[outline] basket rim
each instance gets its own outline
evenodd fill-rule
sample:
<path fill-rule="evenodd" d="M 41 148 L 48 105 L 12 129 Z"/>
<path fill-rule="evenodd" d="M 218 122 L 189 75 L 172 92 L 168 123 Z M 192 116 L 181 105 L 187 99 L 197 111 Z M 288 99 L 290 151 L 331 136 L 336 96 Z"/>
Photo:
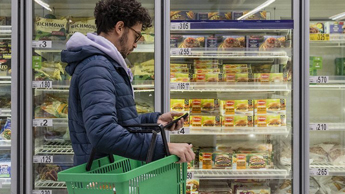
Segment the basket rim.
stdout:
<path fill-rule="evenodd" d="M 85 168 L 86 164 L 79 165 L 60 172 L 58 174 L 58 180 L 66 182 L 102 182 L 107 183 L 124 182 L 134 178 L 139 175 L 144 174 L 179 161 L 179 159 L 176 155 L 172 155 L 166 157 L 150 163 L 131 170 L 127 172 L 121 173 L 110 173 L 102 174 L 86 172 Z M 128 159 L 124 158 L 113 163 L 109 163 L 100 167 L 91 170 L 93 171 L 103 167 L 111 165 L 115 163 L 120 162 Z M 94 161 L 95 162 L 99 160 L 109 160 L 105 157 Z M 73 172 L 77 170 L 80 172 Z"/>

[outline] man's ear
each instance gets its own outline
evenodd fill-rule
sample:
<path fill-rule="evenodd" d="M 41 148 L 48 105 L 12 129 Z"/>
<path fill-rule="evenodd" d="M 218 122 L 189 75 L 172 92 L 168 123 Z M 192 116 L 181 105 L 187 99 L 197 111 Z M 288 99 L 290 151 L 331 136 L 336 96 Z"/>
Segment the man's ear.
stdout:
<path fill-rule="evenodd" d="M 115 33 L 119 35 L 119 36 L 123 36 L 121 35 L 123 34 L 125 29 L 124 22 L 122 21 L 118 21 L 116 24 L 114 29 Z"/>

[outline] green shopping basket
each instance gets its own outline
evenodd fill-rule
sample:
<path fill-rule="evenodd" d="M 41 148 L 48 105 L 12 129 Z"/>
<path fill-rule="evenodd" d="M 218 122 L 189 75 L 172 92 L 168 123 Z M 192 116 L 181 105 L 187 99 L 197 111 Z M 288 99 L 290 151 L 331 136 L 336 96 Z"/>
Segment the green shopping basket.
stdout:
<path fill-rule="evenodd" d="M 141 125 L 129 125 L 123 127 L 143 127 L 158 128 L 158 130 L 152 129 L 135 131 L 130 129 L 126 129 L 133 133 L 153 133 L 151 142 L 147 157 L 145 162 L 130 159 L 114 155 L 98 159 L 94 161 L 93 160 L 96 150 L 93 149 L 88 163 L 67 169 L 58 173 L 58 180 L 66 182 L 67 189 L 69 194 L 164 194 L 186 194 L 187 163 L 177 164 L 176 162 L 180 159 L 174 155 L 170 155 L 167 144 L 166 136 L 162 125 L 152 124 L 143 124 Z M 151 162 L 155 145 L 156 137 L 159 132 L 161 133 L 165 151 L 167 156 L 159 160 Z"/>

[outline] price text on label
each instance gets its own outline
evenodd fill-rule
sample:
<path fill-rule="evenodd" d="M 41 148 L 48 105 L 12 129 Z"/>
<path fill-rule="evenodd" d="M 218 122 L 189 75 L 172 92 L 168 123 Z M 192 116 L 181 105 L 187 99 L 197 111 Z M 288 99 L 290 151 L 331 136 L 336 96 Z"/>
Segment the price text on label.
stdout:
<path fill-rule="evenodd" d="M 324 84 L 329 82 L 329 76 L 313 76 L 311 77 L 310 78 L 310 83 L 315 83 Z"/>
<path fill-rule="evenodd" d="M 178 132 L 178 134 L 190 134 L 190 128 L 183 128 L 185 127 L 181 128 Z"/>
<path fill-rule="evenodd" d="M 314 168 L 316 169 L 311 169 L 310 171 L 310 175 L 315 176 L 329 176 L 329 170 L 325 168 Z"/>
<path fill-rule="evenodd" d="M 32 194 L 52 194 L 52 190 L 33 190 Z"/>
<path fill-rule="evenodd" d="M 329 130 L 328 125 L 329 124 L 323 123 L 321 124 L 310 124 L 310 130 L 324 131 Z"/>
<path fill-rule="evenodd" d="M 34 156 L 33 161 L 33 163 L 53 163 L 53 156 Z"/>
<path fill-rule="evenodd" d="M 194 179 L 194 172 L 187 172 L 187 179 Z"/>
<path fill-rule="evenodd" d="M 174 56 L 187 56 L 192 55 L 192 51 L 191 48 L 171 48 L 171 55 Z"/>
<path fill-rule="evenodd" d="M 32 87 L 35 88 L 52 88 L 52 81 L 33 81 L 32 83 Z"/>
<path fill-rule="evenodd" d="M 329 41 L 330 39 L 330 34 L 310 34 L 310 40 L 317 41 Z"/>
<path fill-rule="evenodd" d="M 53 126 L 53 122 L 52 119 L 34 119 L 33 122 L 33 127 L 51 127 Z"/>
<path fill-rule="evenodd" d="M 182 22 L 184 23 L 171 23 L 171 29 L 174 30 L 190 30 L 191 28 L 191 24 L 187 22 Z"/>
<path fill-rule="evenodd" d="M 180 90 L 189 90 L 190 88 L 190 83 L 171 83 L 171 89 Z"/>
<path fill-rule="evenodd" d="M 32 43 L 32 47 L 35 48 L 52 48 L 52 41 L 33 41 Z"/>

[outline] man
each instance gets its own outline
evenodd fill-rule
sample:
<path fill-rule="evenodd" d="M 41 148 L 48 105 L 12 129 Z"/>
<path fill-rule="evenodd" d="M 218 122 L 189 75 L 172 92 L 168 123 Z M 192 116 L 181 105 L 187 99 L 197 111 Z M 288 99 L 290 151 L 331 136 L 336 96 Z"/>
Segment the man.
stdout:
<path fill-rule="evenodd" d="M 134 0 L 101 0 L 96 5 L 94 14 L 96 19 L 97 35 L 89 33 L 86 37 L 80 33 L 75 33 L 66 44 L 67 50 L 62 51 L 62 61 L 68 63 L 66 70 L 72 77 L 69 95 L 69 128 L 73 149 L 75 153 L 74 160 L 75 165 L 86 163 L 93 147 L 97 150 L 96 158 L 102 157 L 110 153 L 138 160 L 145 160 L 152 135 L 148 134 L 131 134 L 120 125 L 146 123 L 159 123 L 164 125 L 172 121 L 173 117 L 182 114 L 171 112 L 163 114 L 152 113 L 137 115 L 131 82 L 132 75 L 124 60 L 137 46 L 137 42 L 141 37 L 141 31 L 151 26 L 151 19 L 146 9 Z M 195 156 L 191 149 L 192 145 L 184 144 L 168 143 L 170 153 L 180 157 L 180 162 L 191 162 Z M 155 160 L 164 157 L 162 137 L 158 135 L 153 158 Z M 169 130 L 176 130 L 182 127 L 184 120 L 182 119 Z"/>

